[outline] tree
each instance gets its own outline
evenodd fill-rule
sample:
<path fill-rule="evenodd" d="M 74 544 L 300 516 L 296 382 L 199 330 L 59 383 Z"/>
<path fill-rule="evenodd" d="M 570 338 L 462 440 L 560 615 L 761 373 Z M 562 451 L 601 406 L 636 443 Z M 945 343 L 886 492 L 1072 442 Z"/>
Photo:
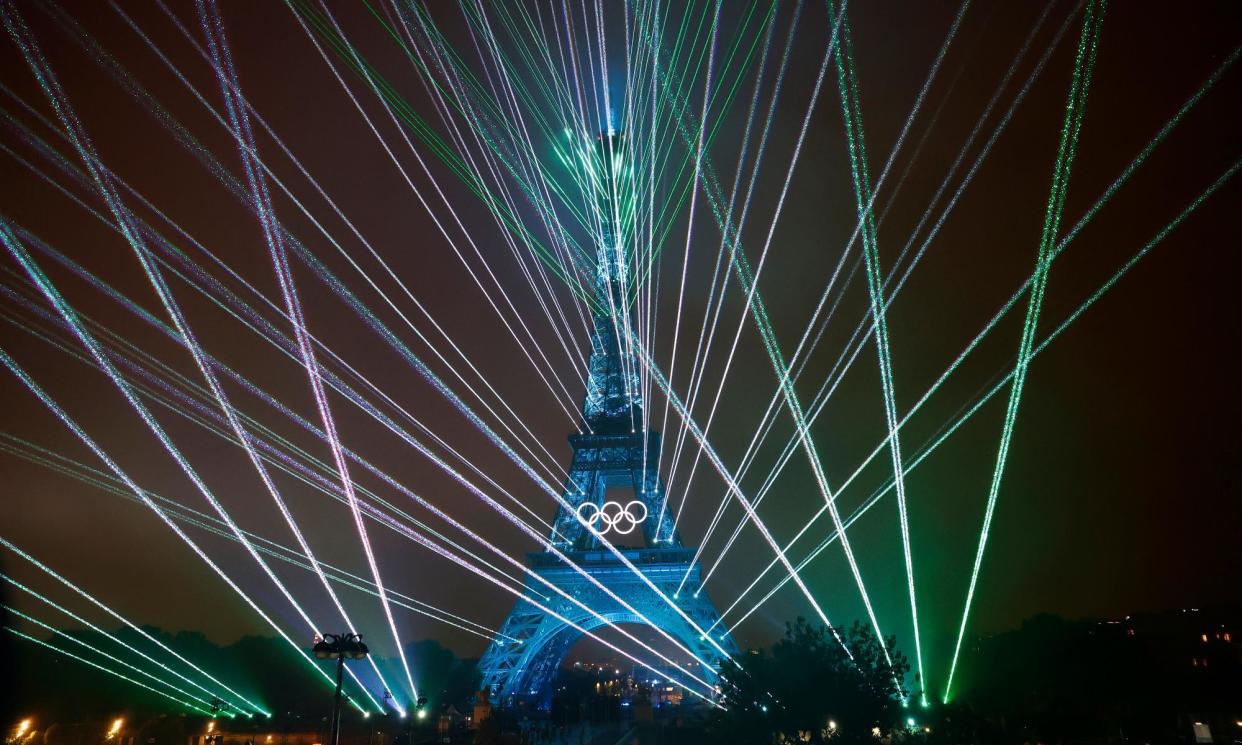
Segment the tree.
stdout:
<path fill-rule="evenodd" d="M 430 710 L 434 711 L 451 704 L 462 710 L 468 709 L 479 686 L 479 675 L 477 669 L 477 659 L 459 659 L 454 652 L 432 638 L 409 643 L 405 647 L 405 653 L 410 664 L 417 673 L 420 694 L 428 697 Z"/>
<path fill-rule="evenodd" d="M 910 669 L 906 657 L 897 650 L 892 636 L 882 645 L 869 627 L 856 622 L 838 638 L 827 627 L 810 625 L 803 617 L 786 626 L 785 636 L 767 652 L 755 650 L 740 659 L 741 669 L 727 670 L 722 674 L 723 706 L 719 722 L 721 740 L 736 743 L 768 743 L 782 739 L 797 741 L 809 736 L 809 741 L 874 742 L 873 727 L 886 736 L 905 727 L 902 704 L 908 695 L 903 682 Z"/>

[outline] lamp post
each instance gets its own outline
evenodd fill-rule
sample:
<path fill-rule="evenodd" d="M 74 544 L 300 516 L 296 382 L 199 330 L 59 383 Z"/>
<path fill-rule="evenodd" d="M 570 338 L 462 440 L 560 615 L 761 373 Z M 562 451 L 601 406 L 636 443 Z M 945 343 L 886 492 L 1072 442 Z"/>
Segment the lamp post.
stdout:
<path fill-rule="evenodd" d="M 232 717 L 235 715 L 231 713 L 232 704 L 214 695 L 211 700 L 211 710 L 214 716 L 218 714 L 228 717 Z"/>
<path fill-rule="evenodd" d="M 316 638 L 312 651 L 318 659 L 337 659 L 336 685 L 331 721 L 329 745 L 338 745 L 339 740 L 344 666 L 346 659 L 364 659 L 370 652 L 361 639 L 361 635 L 351 633 L 325 634 Z"/>
<path fill-rule="evenodd" d="M 409 732 L 409 741 L 410 745 L 416 745 L 415 740 L 415 732 L 418 732 L 420 741 L 422 738 L 422 722 L 426 719 L 427 713 L 425 707 L 428 701 L 427 697 L 421 696 L 415 702 L 415 713 L 413 718 L 410 723 Z"/>

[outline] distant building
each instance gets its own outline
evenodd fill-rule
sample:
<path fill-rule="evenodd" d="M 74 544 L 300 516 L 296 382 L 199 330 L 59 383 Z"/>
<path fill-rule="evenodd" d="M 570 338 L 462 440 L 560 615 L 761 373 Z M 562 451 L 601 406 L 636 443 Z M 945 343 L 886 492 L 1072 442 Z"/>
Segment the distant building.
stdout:
<path fill-rule="evenodd" d="M 1142 644 L 1151 655 L 1161 675 L 1176 683 L 1174 687 L 1179 693 L 1179 709 L 1186 720 L 1179 729 L 1192 735 L 1196 742 L 1235 742 L 1242 739 L 1242 644 L 1236 643 L 1236 635 L 1242 628 L 1242 613 L 1231 609 L 1206 609 L 1188 608 L 1158 613 L 1133 615 L 1109 624 L 1123 628 L 1126 637 Z"/>
<path fill-rule="evenodd" d="M 468 725 L 472 728 L 477 728 L 480 724 L 491 716 L 492 712 L 492 705 L 489 698 L 489 692 L 486 690 L 479 690 L 476 695 L 476 699 L 473 710 L 473 714 L 468 720 Z"/>

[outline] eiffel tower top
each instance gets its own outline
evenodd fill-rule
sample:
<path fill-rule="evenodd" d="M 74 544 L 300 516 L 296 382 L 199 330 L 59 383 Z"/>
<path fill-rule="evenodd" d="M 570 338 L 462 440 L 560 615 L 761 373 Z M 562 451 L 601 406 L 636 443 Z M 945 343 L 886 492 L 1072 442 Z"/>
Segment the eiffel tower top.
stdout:
<path fill-rule="evenodd" d="M 595 191 L 595 221 L 597 228 L 596 276 L 595 282 L 596 308 L 593 319 L 592 349 L 583 414 L 593 431 L 604 433 L 634 432 L 641 429 L 643 404 L 639 385 L 638 362 L 633 352 L 633 331 L 628 300 L 629 268 L 626 244 L 626 224 L 632 217 L 626 205 L 625 194 L 632 194 L 630 187 L 632 171 L 626 160 L 625 138 L 621 133 L 609 132 L 598 137 L 592 184 Z"/>

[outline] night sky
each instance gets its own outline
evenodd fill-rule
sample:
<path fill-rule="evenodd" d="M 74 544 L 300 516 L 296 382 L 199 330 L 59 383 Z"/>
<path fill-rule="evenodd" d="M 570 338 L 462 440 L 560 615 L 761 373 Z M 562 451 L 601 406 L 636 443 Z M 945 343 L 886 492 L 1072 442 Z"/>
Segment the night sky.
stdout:
<path fill-rule="evenodd" d="M 1238 473 L 1242 325 L 1238 309 L 1240 179 L 1233 178 L 1170 234 L 1031 364 L 979 586 L 971 629 L 1000 631 L 1041 610 L 1080 617 L 1236 602 L 1242 486 Z M 244 95 L 438 324 L 562 466 L 574 424 L 546 387 L 284 4 L 220 2 Z M 1068 20 L 1064 37 L 890 308 L 888 317 L 898 412 L 903 415 L 1034 269 L 1080 24 L 1073 2 L 1056 2 L 928 222 L 931 226 L 1038 59 Z M 204 632 L 219 643 L 270 630 L 145 508 L 2 452 L 4 535 L 138 622 Z M 1242 8 L 1235 2 L 1113 3 L 1108 7 L 1062 225 L 1066 232 L 1174 113 L 1242 42 Z M 18 5 L 108 166 L 271 302 L 282 302 L 258 222 L 37 3 Z M 1037 337 L 1039 341 L 1242 155 L 1242 68 L 1233 65 L 1053 264 Z M 890 272 L 996 87 L 1044 10 L 1041 3 L 975 2 L 969 8 L 877 200 L 879 261 Z M 907 478 L 915 572 L 929 669 L 945 670 L 960 615 L 1001 429 L 1007 387 Z M 782 348 L 790 356 L 857 223 L 839 100 L 830 65 L 758 285 Z M 24 166 L 19 158 L 66 181 L 17 133 L 13 119 L 75 156 L 39 119 L 55 116 L 8 35 L 0 43 L 4 125 L 0 139 L 0 212 L 163 318 L 156 297 L 125 240 Z M 105 377 L 19 327 L 52 325 L 9 293 L 0 300 L 0 342 L 144 487 L 205 511 L 206 504 Z M 293 267 L 312 333 L 516 499 L 551 521 L 556 506 L 302 265 Z M 871 175 L 879 175 L 959 7 L 956 3 L 857 2 L 849 5 Z M 432 185 L 439 184 L 475 242 L 453 235 L 471 270 L 490 269 L 534 334 L 574 407 L 582 401 L 581 369 L 567 357 L 497 227 L 472 193 L 425 150 L 429 179 L 365 84 L 346 71 L 346 80 L 440 220 L 448 216 Z M 538 547 L 381 426 L 338 397 L 332 399 L 344 443 L 517 558 Z M 104 2 L 62 3 L 62 7 L 239 178 L 242 165 L 229 134 L 114 9 Z M 804 6 L 742 246 L 757 265 L 828 38 L 824 7 Z M 675 387 L 684 396 L 721 237 L 702 198 L 692 216 L 684 206 L 661 254 L 656 358 L 668 369 L 689 222 L 692 226 Z M 370 529 L 387 585 L 495 629 L 513 598 L 378 525 Z M 205 348 L 307 419 L 317 416 L 304 371 L 176 278 L 171 286 Z M 887 434 L 876 354 L 868 343 L 811 429 L 835 489 Z M 292 539 L 242 450 L 158 407 L 160 420 L 242 527 L 292 546 Z M 901 433 L 909 457 L 1013 366 L 1025 297 Z M 911 634 L 896 505 L 890 495 L 850 531 L 881 624 L 906 647 Z M 708 438 L 735 469 L 775 388 L 775 377 L 749 316 Z M 260 154 L 296 197 L 437 349 L 446 342 L 268 135 L 257 130 Z M 36 258 L 76 308 L 199 383 L 190 355 L 37 251 Z M 274 192 L 278 217 L 429 365 L 456 387 L 456 378 L 283 192 Z M 337 2 L 331 8 L 356 48 L 426 120 L 441 125 L 416 71 L 366 7 Z M 281 473 L 277 481 L 321 559 L 366 576 L 366 565 L 346 509 Z M 1 378 L 4 433 L 101 469 L 101 464 L 7 372 Z M 796 390 L 809 403 L 868 308 L 857 242 L 842 269 L 851 278 Z M 223 99 L 210 67 L 156 3 L 123 2 L 124 11 L 217 111 Z M 758 511 L 777 538 L 787 541 L 823 502 L 800 451 Z M 834 546 L 803 573 L 834 622 L 866 617 L 842 553 Z M 237 544 L 193 531 L 216 560 L 300 639 L 300 622 Z M 747 529 L 707 588 L 719 608 L 727 606 L 773 555 L 753 527 Z M 748 73 L 708 153 L 728 190 L 755 81 Z M 812 611 L 789 585 L 737 630 L 742 647 L 769 643 L 789 619 Z M 704 459 L 691 485 L 679 530 L 696 546 L 726 491 Z M 240 408 L 326 462 L 329 448 L 232 382 L 227 390 Z M 406 638 L 437 637 L 464 656 L 481 654 L 485 640 L 403 611 L 396 620 Z M 744 296 L 732 281 L 703 388 L 714 395 Z M 885 451 L 839 497 L 845 515 L 893 475 Z M 392 654 L 377 601 L 347 592 L 342 597 L 383 654 Z M 794 428 L 783 412 L 742 487 L 753 494 Z M 312 574 L 279 566 L 280 576 L 316 616 L 332 610 Z M 460 13 L 445 5 L 434 16 L 468 65 L 479 59 Z M 422 519 L 428 515 L 375 477 L 356 468 L 355 479 Z M 46 311 L 7 253 L 0 282 Z M 54 584 L 6 551 L 2 571 L 49 591 Z M 721 43 L 735 38 L 748 3 L 726 2 L 720 20 Z M 709 565 L 743 513 L 733 504 L 703 555 Z M 159 226 L 235 291 L 250 293 L 183 237 Z M 794 4 L 779 4 L 772 58 L 789 30 Z M 789 556 L 798 560 L 832 529 L 823 519 Z M 618 54 L 608 60 L 611 91 L 623 91 L 625 67 Z M 170 5 L 201 45 L 194 5 Z M 770 66 L 760 89 L 762 111 L 773 90 Z M 97 195 L 70 184 L 70 190 L 101 210 Z M 704 393 L 694 413 L 704 422 L 711 397 Z M 156 213 L 129 200 L 140 217 L 159 223 Z M 10 594 L 19 609 L 38 605 Z"/>

